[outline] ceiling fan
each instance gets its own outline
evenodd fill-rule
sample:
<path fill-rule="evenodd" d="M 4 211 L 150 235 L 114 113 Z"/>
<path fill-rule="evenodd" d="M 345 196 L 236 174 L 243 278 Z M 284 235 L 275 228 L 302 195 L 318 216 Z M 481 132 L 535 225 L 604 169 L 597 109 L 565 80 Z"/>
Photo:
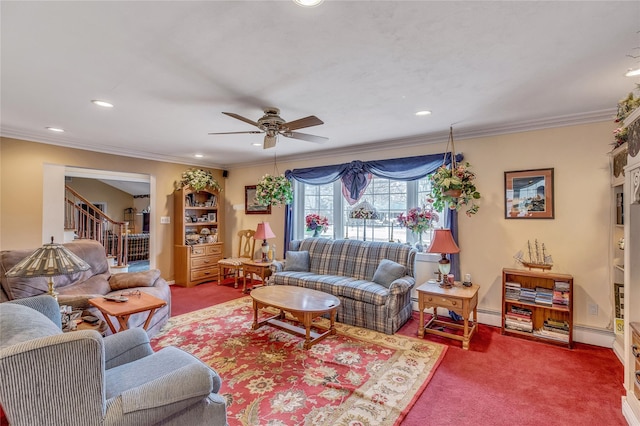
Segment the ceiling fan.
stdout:
<path fill-rule="evenodd" d="M 264 107 L 264 115 L 257 122 L 234 113 L 226 112 L 222 113 L 252 125 L 260 129 L 260 131 L 256 130 L 235 132 L 209 133 L 209 135 L 238 134 L 256 134 L 265 133 L 263 148 L 267 149 L 275 146 L 277 137 L 279 134 L 289 138 L 297 139 L 315 143 L 325 143 L 329 138 L 297 132 L 293 130 L 324 124 L 324 122 L 315 116 L 309 116 L 294 121 L 286 122 L 279 116 L 280 110 L 274 107 Z"/>

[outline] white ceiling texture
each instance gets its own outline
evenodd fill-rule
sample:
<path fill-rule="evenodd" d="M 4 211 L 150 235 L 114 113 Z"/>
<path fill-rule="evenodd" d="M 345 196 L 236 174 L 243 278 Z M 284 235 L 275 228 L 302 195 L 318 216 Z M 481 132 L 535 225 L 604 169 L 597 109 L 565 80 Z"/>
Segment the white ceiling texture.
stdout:
<path fill-rule="evenodd" d="M 129 156 L 224 168 L 271 161 L 276 151 L 278 158 L 300 158 L 387 146 L 446 141 L 449 126 L 454 123 L 455 139 L 576 123 L 612 119 L 617 101 L 635 88 L 640 79 L 624 77 L 626 69 L 639 65 L 640 43 L 640 1 L 326 1 L 316 8 L 302 8 L 290 0 L 274 1 L 87 1 L 1 1 L 1 135 L 10 137 Z M 323 145 L 279 136 L 276 148 L 264 150 L 251 144 L 262 142 L 263 134 L 211 135 L 207 133 L 258 130 L 247 123 L 221 113 L 233 112 L 257 122 L 265 106 L 277 106 L 286 122 L 314 114 L 326 123 L 298 131 L 330 139 Z M 114 103 L 115 108 L 102 110 L 89 102 L 99 98 Z M 418 110 L 432 110 L 431 116 L 414 116 Z M 61 127 L 66 133 L 52 133 L 46 126 Z"/>

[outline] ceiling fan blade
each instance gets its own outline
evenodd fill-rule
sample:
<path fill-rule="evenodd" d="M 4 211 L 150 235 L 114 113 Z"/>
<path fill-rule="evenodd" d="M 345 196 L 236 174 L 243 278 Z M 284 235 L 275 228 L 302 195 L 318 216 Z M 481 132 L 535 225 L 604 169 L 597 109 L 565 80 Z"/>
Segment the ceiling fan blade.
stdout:
<path fill-rule="evenodd" d="M 290 132 L 286 133 L 281 133 L 286 137 L 288 137 L 296 139 L 303 140 L 310 142 L 317 143 L 324 143 L 329 140 L 329 138 L 318 136 L 303 133 L 297 132 Z"/>
<path fill-rule="evenodd" d="M 315 116 L 310 116 L 303 118 L 289 122 L 284 123 L 280 126 L 289 130 L 294 130 L 314 126 L 324 124 L 324 122 Z"/>
<path fill-rule="evenodd" d="M 224 114 L 237 119 L 243 121 L 256 127 L 259 127 L 258 123 L 254 121 L 234 113 L 227 112 L 223 112 L 223 114 Z"/>
<path fill-rule="evenodd" d="M 256 134 L 265 133 L 261 131 L 239 131 L 237 132 L 223 132 L 207 133 L 210 135 L 217 135 L 236 134 Z"/>

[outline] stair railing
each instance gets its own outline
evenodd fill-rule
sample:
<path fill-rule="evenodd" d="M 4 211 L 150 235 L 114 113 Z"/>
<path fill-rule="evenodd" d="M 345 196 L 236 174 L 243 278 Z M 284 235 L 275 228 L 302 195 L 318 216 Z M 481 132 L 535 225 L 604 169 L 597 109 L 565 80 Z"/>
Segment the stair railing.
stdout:
<path fill-rule="evenodd" d="M 86 239 L 92 239 L 98 241 L 105 247 L 105 252 L 108 257 L 113 257 L 117 266 L 122 266 L 127 264 L 128 236 L 127 232 L 128 222 L 120 222 L 114 220 L 103 212 L 96 206 L 67 185 L 65 185 L 65 230 L 74 230 L 77 238 Z"/>

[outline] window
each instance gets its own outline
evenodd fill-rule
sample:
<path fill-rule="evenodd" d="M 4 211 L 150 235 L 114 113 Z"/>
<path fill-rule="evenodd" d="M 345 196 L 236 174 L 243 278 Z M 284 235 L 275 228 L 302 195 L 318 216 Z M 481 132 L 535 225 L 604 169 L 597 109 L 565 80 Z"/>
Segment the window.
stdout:
<path fill-rule="evenodd" d="M 330 224 L 328 229 L 320 236 L 331 238 L 343 238 L 364 239 L 366 234 L 367 241 L 394 241 L 414 243 L 419 238 L 407 229 L 399 226 L 396 219 L 398 215 L 412 207 L 424 205 L 430 192 L 430 183 L 428 178 L 408 182 L 381 178 L 374 176 L 359 202 L 367 201 L 378 210 L 379 219 L 372 220 L 354 219 L 349 219 L 349 213 L 353 206 L 349 205 L 342 195 L 341 180 L 325 185 L 310 185 L 295 181 L 295 197 L 294 238 L 299 239 L 312 236 L 313 231 L 306 231 L 305 216 L 311 213 L 316 213 L 327 217 Z M 423 242 L 429 245 L 431 236 L 424 233 Z M 441 222 L 444 215 L 439 214 Z M 438 221 L 434 226 L 440 226 Z"/>

